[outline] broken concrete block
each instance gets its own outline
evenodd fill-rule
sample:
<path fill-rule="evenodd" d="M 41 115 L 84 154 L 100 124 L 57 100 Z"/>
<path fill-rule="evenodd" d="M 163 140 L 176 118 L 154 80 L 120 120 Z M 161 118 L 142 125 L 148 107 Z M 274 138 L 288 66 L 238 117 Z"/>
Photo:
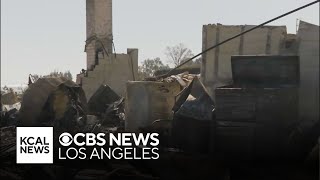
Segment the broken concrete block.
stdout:
<path fill-rule="evenodd" d="M 125 129 L 129 131 L 137 131 L 140 127 L 144 127 L 149 125 L 156 120 L 161 119 L 170 119 L 172 116 L 172 107 L 174 106 L 175 100 L 176 95 L 180 92 L 180 84 L 176 82 L 167 83 L 167 82 L 136 81 L 135 82 L 132 81 L 127 83 L 127 90 L 125 106 L 126 119 L 125 124 Z"/>

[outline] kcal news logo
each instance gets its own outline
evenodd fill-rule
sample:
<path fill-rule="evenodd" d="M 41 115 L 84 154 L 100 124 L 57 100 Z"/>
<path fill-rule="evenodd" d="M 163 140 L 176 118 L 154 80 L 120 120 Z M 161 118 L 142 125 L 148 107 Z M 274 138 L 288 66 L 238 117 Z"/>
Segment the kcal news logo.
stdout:
<path fill-rule="evenodd" d="M 53 162 L 53 127 L 17 127 L 16 136 L 17 145 L 16 152 L 16 158 L 17 164 L 52 164 Z"/>
<path fill-rule="evenodd" d="M 59 135 L 59 142 L 61 146 L 58 148 L 59 159 L 63 160 L 86 159 L 159 159 L 159 148 L 157 147 L 159 144 L 158 133 L 114 133 L 116 134 L 110 133 L 107 134 L 103 133 L 79 133 L 72 135 L 66 132 Z"/>
<path fill-rule="evenodd" d="M 77 133 L 72 135 L 67 132 L 60 134 L 58 148 L 58 159 L 63 160 L 71 160 L 78 159 L 80 160 L 87 159 L 159 159 L 159 134 L 157 133 L 111 133 L 106 134 L 104 133 Z M 53 127 L 17 127 L 16 132 L 17 145 L 16 152 L 17 164 L 53 164 Z"/>

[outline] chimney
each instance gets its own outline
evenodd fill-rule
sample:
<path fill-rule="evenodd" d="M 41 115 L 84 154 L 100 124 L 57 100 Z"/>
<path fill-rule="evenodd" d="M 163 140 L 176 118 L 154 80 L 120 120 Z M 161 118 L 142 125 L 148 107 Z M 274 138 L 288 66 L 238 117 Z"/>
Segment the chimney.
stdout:
<path fill-rule="evenodd" d="M 86 42 L 85 51 L 87 54 L 87 69 L 91 70 L 95 66 L 96 62 L 97 53 L 112 54 L 112 44 L 113 40 L 112 29 L 112 0 L 86 0 Z"/>

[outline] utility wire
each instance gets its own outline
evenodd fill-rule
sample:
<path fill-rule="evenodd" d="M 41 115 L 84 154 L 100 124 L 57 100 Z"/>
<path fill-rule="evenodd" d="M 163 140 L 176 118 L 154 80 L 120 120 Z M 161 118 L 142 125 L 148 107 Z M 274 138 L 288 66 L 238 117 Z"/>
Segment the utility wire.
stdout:
<path fill-rule="evenodd" d="M 223 44 L 234 39 L 247 33 L 265 25 L 279 19 L 291 14 L 305 8 L 317 3 L 320 2 L 320 0 L 317 0 L 295 9 L 279 16 L 265 22 L 252 28 L 242 32 L 242 33 L 239 34 L 229 38 L 221 42 L 220 42 L 196 55 L 186 61 L 185 61 L 171 70 L 167 73 L 163 75 L 157 76 L 157 78 L 162 78 L 170 76 L 173 71 L 187 63 L 201 55 Z"/>

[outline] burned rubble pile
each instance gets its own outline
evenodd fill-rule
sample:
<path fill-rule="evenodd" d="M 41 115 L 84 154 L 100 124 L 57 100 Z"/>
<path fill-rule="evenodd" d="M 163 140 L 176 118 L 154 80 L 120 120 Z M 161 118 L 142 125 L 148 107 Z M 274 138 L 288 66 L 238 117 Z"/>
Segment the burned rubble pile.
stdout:
<path fill-rule="evenodd" d="M 124 98 L 119 96 L 107 85 L 102 85 L 92 97 L 88 103 L 81 87 L 75 83 L 64 78 L 41 78 L 28 87 L 23 96 L 21 103 L 21 108 L 10 105 L 12 109 L 4 108 L 9 107 L 8 103 L 2 104 L 1 119 L 1 141 L 0 146 L 1 162 L 0 174 L 2 179 L 33 179 L 33 177 L 40 177 L 52 179 L 59 179 L 67 175 L 67 177 L 78 179 L 94 178 L 97 176 L 108 178 L 114 177 L 141 176 L 135 169 L 127 163 L 108 163 L 107 167 L 103 170 L 95 169 L 96 165 L 84 165 L 87 167 L 78 167 L 74 164 L 69 168 L 62 165 L 53 166 L 48 167 L 44 166 L 18 166 L 15 164 L 16 146 L 16 126 L 50 126 L 54 127 L 54 134 L 65 132 L 114 132 L 124 130 Z M 60 176 L 54 172 L 61 173 Z M 146 177 L 145 179 L 154 179 Z"/>
<path fill-rule="evenodd" d="M 99 123 L 94 124 L 93 127 L 92 131 L 99 131 L 98 127 L 108 127 L 110 131 L 111 130 L 124 130 L 124 122 L 125 118 L 124 113 L 124 98 L 115 93 L 108 85 L 101 85 L 98 89 L 93 95 L 88 102 L 89 114 L 95 115 L 98 119 L 100 119 Z"/>
<path fill-rule="evenodd" d="M 11 89 L 6 91 L 1 91 L 1 119 L 0 125 L 1 127 L 6 126 L 14 125 L 17 123 L 16 121 L 19 108 L 20 110 L 21 104 L 19 101 L 19 98 L 17 94 Z"/>
<path fill-rule="evenodd" d="M 294 98 L 290 97 L 290 101 L 284 97 L 294 96 L 296 84 L 292 86 L 293 90 L 286 91 L 287 85 L 281 87 L 265 88 L 266 84 L 256 87 L 252 84 L 243 84 L 243 79 L 234 81 L 232 85 L 216 88 L 215 100 L 213 100 L 197 74 L 183 73 L 179 74 L 153 81 L 137 82 L 138 87 L 133 88 L 136 82 L 128 82 L 128 97 L 122 97 L 106 84 L 102 84 L 91 97 L 88 101 L 82 88 L 72 81 L 61 78 L 42 78 L 30 85 L 24 94 L 21 103 L 21 108 L 6 109 L 2 108 L 1 115 L 1 142 L 0 146 L 1 158 L 0 179 L 32 179 L 40 177 L 50 179 L 104 179 L 176 179 L 199 178 L 203 179 L 210 177 L 217 179 L 230 179 L 230 177 L 262 177 L 261 173 L 270 177 L 303 177 L 305 172 L 314 178 L 313 172 L 319 157 L 319 146 L 317 140 L 319 136 L 319 124 L 313 126 L 311 130 L 303 127 L 303 123 L 290 119 L 296 117 L 295 112 Z M 73 133 L 80 132 L 108 133 L 125 132 L 144 133 L 155 132 L 159 133 L 160 146 L 160 158 L 154 161 L 142 160 L 137 161 L 127 160 L 114 160 L 61 162 L 57 161 L 54 165 L 48 166 L 32 165 L 24 166 L 15 164 L 16 140 L 15 136 L 16 126 L 54 126 L 54 133 L 69 132 Z M 238 73 L 238 78 L 251 72 L 242 65 L 241 60 L 234 60 L 235 66 L 234 73 Z M 150 109 L 143 109 L 144 102 L 151 102 Z M 132 115 L 146 119 L 133 122 Z M 266 123 L 268 116 L 272 116 L 275 121 Z M 283 112 L 282 107 L 291 108 L 291 112 Z M 146 85 L 149 89 L 139 90 Z M 262 61 L 252 66 L 260 66 Z M 162 108 L 171 105 L 171 109 Z M 253 107 L 261 108 L 253 111 Z M 298 173 L 290 173 L 293 169 Z M 260 159 L 266 156 L 270 159 Z M 172 96 L 172 92 L 179 92 Z M 274 98 L 268 102 L 267 98 Z M 246 83 L 251 82 L 244 78 Z"/>

